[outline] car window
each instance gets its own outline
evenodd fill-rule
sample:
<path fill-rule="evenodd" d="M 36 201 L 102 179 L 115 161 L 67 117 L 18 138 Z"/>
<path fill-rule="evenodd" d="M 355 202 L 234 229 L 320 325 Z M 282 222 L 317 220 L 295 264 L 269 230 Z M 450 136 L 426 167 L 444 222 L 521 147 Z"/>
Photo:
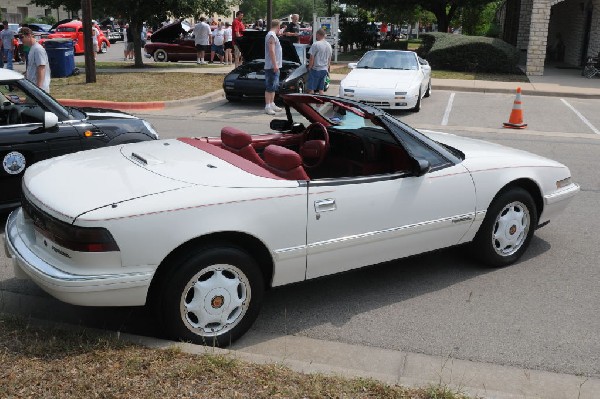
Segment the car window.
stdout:
<path fill-rule="evenodd" d="M 1 103 L 0 112 L 0 124 L 4 125 L 8 125 L 30 123 L 42 123 L 44 119 L 44 114 L 47 110 L 42 106 L 16 83 L 0 84 L 0 99 Z"/>
<path fill-rule="evenodd" d="M 370 51 L 365 54 L 357 64 L 357 68 L 362 69 L 387 69 L 410 70 L 414 70 L 418 69 L 417 60 L 413 52 L 389 51 Z"/>

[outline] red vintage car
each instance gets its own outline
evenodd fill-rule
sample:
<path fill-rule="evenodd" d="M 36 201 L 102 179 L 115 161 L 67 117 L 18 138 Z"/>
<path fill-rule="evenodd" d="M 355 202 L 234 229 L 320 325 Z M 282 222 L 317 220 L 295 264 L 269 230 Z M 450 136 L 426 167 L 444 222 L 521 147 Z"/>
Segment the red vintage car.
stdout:
<path fill-rule="evenodd" d="M 83 25 L 81 21 L 75 20 L 59 25 L 54 32 L 48 35 L 48 39 L 67 38 L 73 40 L 75 53 L 80 54 L 84 53 Z M 94 27 L 98 28 L 99 34 L 98 41 L 99 53 L 106 53 L 108 48 L 110 47 L 110 43 L 98 25 L 94 23 Z M 39 42 L 43 44 L 43 39 Z"/>

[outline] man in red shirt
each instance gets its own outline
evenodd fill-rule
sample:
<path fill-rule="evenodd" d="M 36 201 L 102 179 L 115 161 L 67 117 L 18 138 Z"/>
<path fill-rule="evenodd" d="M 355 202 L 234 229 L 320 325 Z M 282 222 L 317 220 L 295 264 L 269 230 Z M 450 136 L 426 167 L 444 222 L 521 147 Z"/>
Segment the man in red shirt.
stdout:
<path fill-rule="evenodd" d="M 244 15 L 242 11 L 236 11 L 236 17 L 232 24 L 232 38 L 234 49 L 234 64 L 236 68 L 241 64 L 241 53 L 237 44 L 236 39 L 243 36 L 243 34 L 245 27 L 242 21 Z"/>

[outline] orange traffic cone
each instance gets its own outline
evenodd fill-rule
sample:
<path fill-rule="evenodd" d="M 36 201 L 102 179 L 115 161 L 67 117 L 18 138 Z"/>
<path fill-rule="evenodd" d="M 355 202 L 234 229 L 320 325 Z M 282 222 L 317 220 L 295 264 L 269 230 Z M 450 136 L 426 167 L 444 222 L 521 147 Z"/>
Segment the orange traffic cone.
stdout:
<path fill-rule="evenodd" d="M 527 124 L 523 123 L 523 115 L 521 97 L 521 89 L 522 88 L 518 87 L 516 97 L 514 101 L 514 105 L 509 118 L 509 122 L 503 124 L 503 128 L 523 129 L 527 127 Z"/>

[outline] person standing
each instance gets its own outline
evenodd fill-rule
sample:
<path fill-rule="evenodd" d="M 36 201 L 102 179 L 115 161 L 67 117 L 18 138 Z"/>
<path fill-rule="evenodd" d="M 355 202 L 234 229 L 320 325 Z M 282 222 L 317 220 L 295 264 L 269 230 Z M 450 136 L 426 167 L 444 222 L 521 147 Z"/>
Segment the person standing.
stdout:
<path fill-rule="evenodd" d="M 245 31 L 245 27 L 242 21 L 244 15 L 242 11 L 236 11 L 236 17 L 232 24 L 232 38 L 234 50 L 234 64 L 236 68 L 240 65 L 242 61 L 241 52 L 239 48 L 236 43 L 237 40 L 243 36 L 243 32 Z"/>
<path fill-rule="evenodd" d="M 232 54 L 233 48 L 232 35 L 232 31 L 231 26 L 229 22 L 225 22 L 224 37 L 225 64 L 228 65 L 232 64 Z"/>
<path fill-rule="evenodd" d="M 134 35 L 133 28 L 130 28 L 129 25 L 125 25 L 127 26 L 126 31 L 126 38 L 127 42 L 126 47 L 126 59 L 134 60 Z"/>
<path fill-rule="evenodd" d="M 197 64 L 203 65 L 208 63 L 204 59 L 206 51 L 210 51 L 210 43 L 211 29 L 209 25 L 205 22 L 206 18 L 201 16 L 198 23 L 194 26 L 193 33 L 195 37 L 195 45 L 197 53 Z"/>
<path fill-rule="evenodd" d="M 212 40 L 210 60 L 211 64 L 214 60 L 215 53 L 216 53 L 222 65 L 224 63 L 224 38 L 225 32 L 221 22 L 219 22 L 216 29 L 212 33 Z"/>
<path fill-rule="evenodd" d="M 270 115 L 273 115 L 277 112 L 281 111 L 282 109 L 276 106 L 274 102 L 276 92 L 278 91 L 279 85 L 280 68 L 282 67 L 282 48 L 277 34 L 279 31 L 280 21 L 276 19 L 271 21 L 270 29 L 265 38 L 265 64 L 264 68 L 265 72 L 265 112 Z"/>
<path fill-rule="evenodd" d="M 47 54 L 45 50 L 36 40 L 31 29 L 25 26 L 21 31 L 23 44 L 24 44 L 30 47 L 27 64 L 26 73 L 26 78 L 40 88 L 48 93 L 50 92 L 50 79 L 51 73 Z"/>
<path fill-rule="evenodd" d="M 2 43 L 2 52 L 1 56 L 6 58 L 6 68 L 13 70 L 14 45 L 14 34 L 9 28 L 8 20 L 3 22 L 3 29 L 0 33 L 0 39 Z M 0 59 L 0 67 L 3 63 Z"/>
<path fill-rule="evenodd" d="M 292 43 L 298 43 L 299 39 L 300 31 L 299 22 L 298 24 L 299 19 L 299 15 L 294 13 L 291 17 L 291 21 L 284 30 L 283 35 L 284 36 L 289 39 Z"/>
<path fill-rule="evenodd" d="M 309 51 L 310 57 L 308 69 L 309 71 L 307 86 L 308 93 L 314 93 L 317 89 L 320 95 L 324 94 L 325 80 L 329 71 L 332 52 L 332 47 L 325 39 L 326 34 L 323 29 L 319 29 L 316 33 L 316 41 L 311 47 Z"/>
<path fill-rule="evenodd" d="M 94 59 L 96 59 L 96 56 L 99 50 L 98 39 L 100 33 L 97 27 L 93 24 L 92 25 L 92 41 L 93 45 Z"/>

